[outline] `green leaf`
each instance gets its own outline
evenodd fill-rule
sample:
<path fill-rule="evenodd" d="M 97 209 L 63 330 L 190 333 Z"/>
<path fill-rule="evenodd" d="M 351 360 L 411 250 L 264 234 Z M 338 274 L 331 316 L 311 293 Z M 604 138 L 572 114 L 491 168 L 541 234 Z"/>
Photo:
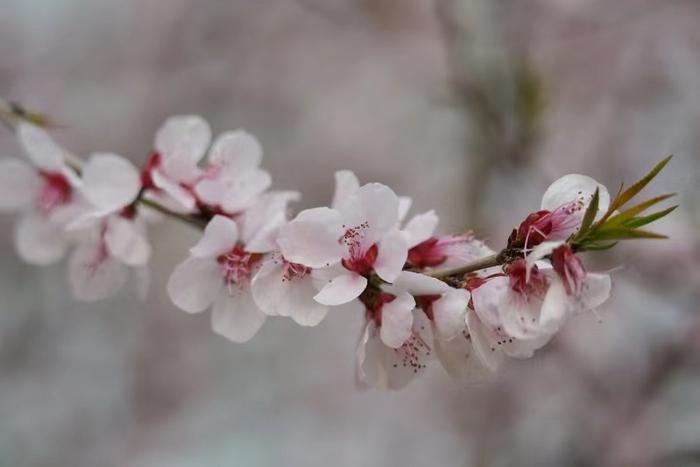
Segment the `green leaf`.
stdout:
<path fill-rule="evenodd" d="M 614 228 L 597 230 L 591 240 L 592 241 L 618 240 L 635 239 L 664 239 L 668 238 L 667 236 L 643 230 L 624 227 L 616 227 Z"/>
<path fill-rule="evenodd" d="M 679 205 L 675 205 L 671 207 L 651 214 L 646 216 L 640 217 L 636 217 L 623 222 L 623 226 L 635 229 L 648 224 L 664 217 L 675 210 Z"/>
<path fill-rule="evenodd" d="M 587 208 L 585 213 L 578 233 L 574 238 L 583 238 L 586 234 L 592 225 L 596 215 L 598 211 L 599 203 L 599 190 L 597 187 L 593 196 Z"/>
<path fill-rule="evenodd" d="M 675 193 L 670 193 L 655 197 L 629 208 L 624 211 L 609 218 L 602 227 L 622 225 L 627 221 L 633 218 L 638 214 L 646 210 L 652 206 L 660 202 L 675 196 Z"/>
<path fill-rule="evenodd" d="M 641 179 L 636 182 L 617 196 L 615 202 L 617 208 L 625 204 L 641 191 L 651 180 L 657 176 L 660 171 L 664 168 L 671 159 L 672 154 L 661 161 L 649 172 Z"/>
<path fill-rule="evenodd" d="M 582 245 L 582 251 L 598 251 L 607 250 L 612 248 L 620 242 L 615 241 L 607 243 L 597 242 L 593 242 L 589 244 Z"/>

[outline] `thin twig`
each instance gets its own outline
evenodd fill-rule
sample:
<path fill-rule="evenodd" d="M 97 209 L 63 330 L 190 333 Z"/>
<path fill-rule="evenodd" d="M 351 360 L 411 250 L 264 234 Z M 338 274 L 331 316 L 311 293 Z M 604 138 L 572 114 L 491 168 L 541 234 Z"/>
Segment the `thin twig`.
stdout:
<path fill-rule="evenodd" d="M 142 197 L 140 197 L 137 202 L 147 207 L 155 210 L 165 215 L 176 219 L 200 229 L 204 229 L 207 223 L 207 222 L 204 218 L 178 213 L 152 200 Z"/>
<path fill-rule="evenodd" d="M 443 279 L 455 276 L 463 276 L 466 274 L 484 269 L 501 265 L 505 263 L 505 257 L 501 252 L 490 256 L 484 257 L 459 267 L 431 272 L 423 273 L 426 275 L 439 279 Z"/>

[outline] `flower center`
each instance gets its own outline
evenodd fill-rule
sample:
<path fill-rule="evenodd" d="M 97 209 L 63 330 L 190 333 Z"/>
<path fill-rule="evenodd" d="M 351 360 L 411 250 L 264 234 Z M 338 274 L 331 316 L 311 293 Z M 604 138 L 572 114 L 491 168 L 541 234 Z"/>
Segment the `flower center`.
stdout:
<path fill-rule="evenodd" d="M 518 228 L 513 230 L 508 240 L 508 248 L 530 248 L 538 245 L 544 241 L 550 234 L 553 228 L 552 213 L 546 209 L 529 214 L 526 218 L 519 226 Z"/>
<path fill-rule="evenodd" d="M 49 173 L 41 172 L 40 174 L 45 182 L 39 195 L 38 202 L 39 209 L 46 214 L 50 213 L 53 209 L 70 201 L 72 197 L 72 188 L 66 177 L 62 174 L 53 172 Z"/>
<path fill-rule="evenodd" d="M 304 277 L 311 272 L 311 269 L 303 265 L 296 263 L 289 262 L 284 259 L 283 270 L 283 281 L 290 281 L 296 279 L 300 279 Z"/>
<path fill-rule="evenodd" d="M 536 297 L 542 297 L 546 291 L 548 285 L 546 277 L 538 270 L 537 266 L 533 266 L 530 271 L 529 278 L 529 282 L 527 276 L 527 266 L 525 260 L 521 258 L 508 265 L 506 270 L 512 290 L 516 291 L 525 297 L 535 296 Z"/>
<path fill-rule="evenodd" d="M 420 335 L 414 331 L 402 346 L 397 349 L 393 349 L 400 361 L 400 363 L 393 364 L 394 369 L 400 365 L 405 368 L 412 369 L 415 374 L 427 367 L 423 360 L 426 359 L 430 356 L 431 348 Z"/>
<path fill-rule="evenodd" d="M 345 268 L 358 274 L 365 275 L 369 274 L 372 270 L 377 258 L 378 252 L 378 246 L 374 243 L 366 252 L 362 252 L 359 247 L 354 249 L 350 246 L 350 256 L 342 259 L 342 264 Z"/>
<path fill-rule="evenodd" d="M 231 291 L 233 286 L 242 287 L 247 285 L 250 281 L 252 274 L 262 257 L 260 253 L 252 253 L 247 251 L 240 245 L 236 245 L 233 249 L 217 258 L 218 263 L 222 266 L 224 281 Z"/>

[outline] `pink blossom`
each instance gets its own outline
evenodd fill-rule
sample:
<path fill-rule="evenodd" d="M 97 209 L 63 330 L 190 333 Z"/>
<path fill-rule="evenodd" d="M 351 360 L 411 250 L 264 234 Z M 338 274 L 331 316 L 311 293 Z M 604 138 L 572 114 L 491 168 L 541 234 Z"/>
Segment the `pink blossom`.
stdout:
<path fill-rule="evenodd" d="M 63 228 L 66 222 L 71 219 L 79 195 L 76 190 L 77 175 L 65 162 L 65 151 L 53 141 L 45 131 L 33 125 L 22 123 L 17 127 L 17 137 L 30 163 L 15 159 L 3 159 L 0 163 L 0 212 L 20 212 L 21 216 L 17 224 L 14 237 L 16 250 L 22 259 L 32 264 L 45 265 L 56 262 L 63 257 L 70 243 L 70 237 L 64 233 Z"/>
<path fill-rule="evenodd" d="M 433 353 L 432 345 L 431 325 L 425 313 L 416 308 L 416 297 L 433 296 L 441 294 L 448 289 L 447 285 L 436 279 L 420 274 L 404 271 L 397 278 L 393 284 L 384 286 L 380 291 L 369 291 L 359 297 L 365 308 L 366 323 L 363 329 L 356 353 L 357 361 L 356 379 L 361 387 L 371 386 L 398 389 L 404 386 L 425 369 Z"/>
<path fill-rule="evenodd" d="M 406 242 L 396 227 L 399 219 L 399 200 L 392 190 L 382 184 L 371 183 L 354 190 L 343 191 L 345 187 L 339 186 L 334 201 L 336 208 L 324 212 L 327 222 L 312 222 L 301 219 L 284 232 L 280 242 L 285 259 L 295 263 L 324 265 L 328 268 L 326 282 L 314 298 L 318 303 L 331 306 L 347 303 L 357 298 L 366 289 L 369 273 L 375 273 L 386 282 L 392 283 L 404 267 L 407 253 Z"/>
<path fill-rule="evenodd" d="M 599 193 L 598 216 L 602 215 L 607 209 L 610 201 L 609 193 L 605 187 L 590 177 L 577 174 L 568 174 L 553 182 L 544 193 L 541 204 L 541 209 L 528 215 L 524 221 L 512 232 L 508 242 L 509 247 L 530 249 L 545 241 L 564 240 L 579 229 L 586 210 L 597 188 Z"/>
<path fill-rule="evenodd" d="M 280 227 L 286 222 L 287 203 L 296 197 L 295 193 L 273 192 L 262 196 L 256 204 L 244 212 L 235 220 L 222 215 L 215 215 L 207 226 L 201 239 L 190 251 L 190 256 L 173 271 L 168 283 L 168 294 L 176 306 L 189 313 L 200 312 L 212 308 L 212 327 L 214 331 L 235 342 L 245 342 L 254 336 L 265 321 L 265 315 L 256 305 L 251 288 L 251 283 L 262 265 L 266 254 L 274 250 L 276 245 L 274 240 Z"/>

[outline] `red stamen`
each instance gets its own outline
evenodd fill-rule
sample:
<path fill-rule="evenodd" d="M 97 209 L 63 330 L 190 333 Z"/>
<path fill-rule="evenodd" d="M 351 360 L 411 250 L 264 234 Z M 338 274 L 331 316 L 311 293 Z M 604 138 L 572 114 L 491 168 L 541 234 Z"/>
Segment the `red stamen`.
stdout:
<path fill-rule="evenodd" d="M 251 253 L 247 251 L 240 245 L 236 245 L 233 249 L 217 258 L 218 263 L 222 265 L 225 282 L 230 289 L 235 285 L 240 287 L 245 285 L 250 281 L 254 269 L 262 258 L 262 254 L 256 253 Z"/>
<path fill-rule="evenodd" d="M 354 256 L 352 247 L 351 249 L 351 258 L 344 258 L 342 261 L 343 266 L 347 269 L 362 275 L 367 275 L 372 271 L 378 255 L 378 246 L 374 243 L 362 256 Z"/>

